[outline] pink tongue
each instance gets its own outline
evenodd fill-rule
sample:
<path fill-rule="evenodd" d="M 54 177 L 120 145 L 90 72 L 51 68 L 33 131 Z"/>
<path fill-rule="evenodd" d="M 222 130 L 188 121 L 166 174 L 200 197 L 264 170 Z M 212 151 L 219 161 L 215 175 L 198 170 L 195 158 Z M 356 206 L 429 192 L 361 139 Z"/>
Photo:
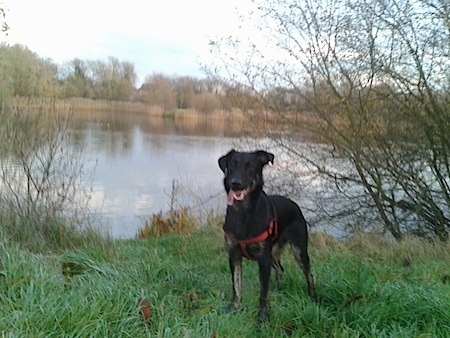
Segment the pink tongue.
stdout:
<path fill-rule="evenodd" d="M 228 192 L 227 199 L 227 203 L 229 206 L 233 205 L 233 204 L 235 200 L 235 196 L 239 199 L 243 193 L 243 191 L 235 191 L 231 190 Z"/>
<path fill-rule="evenodd" d="M 234 192 L 231 190 L 230 190 L 227 196 L 227 203 L 230 207 L 234 202 Z"/>

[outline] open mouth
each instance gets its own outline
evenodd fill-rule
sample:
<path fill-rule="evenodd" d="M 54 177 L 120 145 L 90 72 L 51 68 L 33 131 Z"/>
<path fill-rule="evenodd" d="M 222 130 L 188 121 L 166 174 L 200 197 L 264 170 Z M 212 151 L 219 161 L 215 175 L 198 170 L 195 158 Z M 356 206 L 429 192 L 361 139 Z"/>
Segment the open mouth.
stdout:
<path fill-rule="evenodd" d="M 233 205 L 234 201 L 241 201 L 245 199 L 246 195 L 250 192 L 250 188 L 245 188 L 247 189 L 240 190 L 234 191 L 236 190 L 230 190 L 227 197 L 227 203 L 229 206 Z"/>

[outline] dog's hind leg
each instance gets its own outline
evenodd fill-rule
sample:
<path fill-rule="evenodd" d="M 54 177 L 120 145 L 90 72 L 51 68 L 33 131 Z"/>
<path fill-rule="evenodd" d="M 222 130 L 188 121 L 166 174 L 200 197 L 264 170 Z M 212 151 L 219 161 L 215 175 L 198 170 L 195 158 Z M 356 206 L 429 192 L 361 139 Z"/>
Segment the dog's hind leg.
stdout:
<path fill-rule="evenodd" d="M 285 233 L 287 241 L 291 244 L 292 251 L 296 260 L 304 274 L 306 278 L 307 283 L 308 293 L 311 299 L 316 300 L 315 288 L 313 275 L 311 274 L 310 261 L 308 253 L 308 234 L 307 230 L 306 223 L 302 216 L 298 223 L 294 223 L 290 225 Z"/>
<path fill-rule="evenodd" d="M 313 276 L 310 270 L 310 263 L 309 256 L 307 252 L 307 249 L 306 245 L 303 245 L 303 250 L 298 246 L 292 243 L 292 248 L 294 256 L 297 262 L 304 273 L 307 281 L 308 290 L 308 294 L 312 300 L 316 300 L 316 296 Z"/>

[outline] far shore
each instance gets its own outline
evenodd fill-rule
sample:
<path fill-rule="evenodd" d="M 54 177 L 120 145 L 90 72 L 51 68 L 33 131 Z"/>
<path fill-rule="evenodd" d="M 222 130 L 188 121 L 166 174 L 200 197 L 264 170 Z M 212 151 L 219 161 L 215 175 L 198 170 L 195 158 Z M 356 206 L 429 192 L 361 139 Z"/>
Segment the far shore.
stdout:
<path fill-rule="evenodd" d="M 142 102 L 124 101 L 98 100 L 86 98 L 80 98 L 76 97 L 67 99 L 39 98 L 32 99 L 25 97 L 19 97 L 14 99 L 14 104 L 19 106 L 36 107 L 48 106 L 58 109 L 72 109 L 73 112 L 80 113 L 94 111 L 98 112 L 107 111 L 112 112 L 135 113 L 146 114 L 150 116 L 158 116 L 166 118 L 182 117 L 185 118 L 228 118 L 231 116 L 236 119 L 244 119 L 244 112 L 238 108 L 234 108 L 230 110 L 220 109 L 215 109 L 211 111 L 204 112 L 191 108 L 184 109 L 174 108 L 168 108 L 158 105 L 147 105 Z"/>
<path fill-rule="evenodd" d="M 255 136 L 269 132 L 271 133 L 282 130 L 283 132 L 290 131 L 299 135 L 301 140 L 315 142 L 316 138 L 308 132 L 298 130 L 298 125 L 307 125 L 311 123 L 315 120 L 311 113 L 305 112 L 284 112 L 262 111 L 244 111 L 238 108 L 233 108 L 229 110 L 221 109 L 215 109 L 211 111 L 201 111 L 191 108 L 184 109 L 172 108 L 168 108 L 158 105 L 147 105 L 142 102 L 122 101 L 98 100 L 86 98 L 71 98 L 65 99 L 39 98 L 32 100 L 24 97 L 15 99 L 17 104 L 21 106 L 44 107 L 50 107 L 52 111 L 56 110 L 61 111 L 71 111 L 77 116 L 84 116 L 84 114 L 101 113 L 109 113 L 138 114 L 155 118 L 159 117 L 163 119 L 190 121 L 194 123 L 202 121 L 215 121 L 229 126 L 234 131 L 243 131 L 247 135 L 251 134 Z"/>

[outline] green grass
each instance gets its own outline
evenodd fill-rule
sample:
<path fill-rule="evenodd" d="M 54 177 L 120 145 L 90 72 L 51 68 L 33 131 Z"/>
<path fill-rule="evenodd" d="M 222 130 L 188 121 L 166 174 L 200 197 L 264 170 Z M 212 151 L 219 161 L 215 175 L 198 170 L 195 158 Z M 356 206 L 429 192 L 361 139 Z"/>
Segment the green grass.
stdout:
<path fill-rule="evenodd" d="M 233 314 L 225 314 L 231 291 L 228 264 L 221 233 L 215 230 L 204 230 L 185 235 L 175 234 L 149 238 L 144 240 L 108 241 L 71 250 L 61 254 L 38 254 L 27 251 L 7 242 L 0 243 L 0 331 L 2 337 L 341 337 L 446 337 L 450 331 L 450 285 L 446 279 L 450 274 L 450 247 L 439 243 L 433 244 L 410 239 L 400 243 L 391 243 L 375 238 L 360 237 L 347 242 L 340 242 L 320 234 L 311 237 L 310 253 L 319 300 L 316 304 L 307 298 L 305 280 L 287 251 L 282 258 L 286 270 L 281 291 L 271 291 L 270 323 L 258 326 L 256 321 L 259 283 L 256 263 L 244 261 L 243 296 L 242 310 Z M 136 304 L 141 297 L 151 304 L 151 323 L 146 327 Z"/>

